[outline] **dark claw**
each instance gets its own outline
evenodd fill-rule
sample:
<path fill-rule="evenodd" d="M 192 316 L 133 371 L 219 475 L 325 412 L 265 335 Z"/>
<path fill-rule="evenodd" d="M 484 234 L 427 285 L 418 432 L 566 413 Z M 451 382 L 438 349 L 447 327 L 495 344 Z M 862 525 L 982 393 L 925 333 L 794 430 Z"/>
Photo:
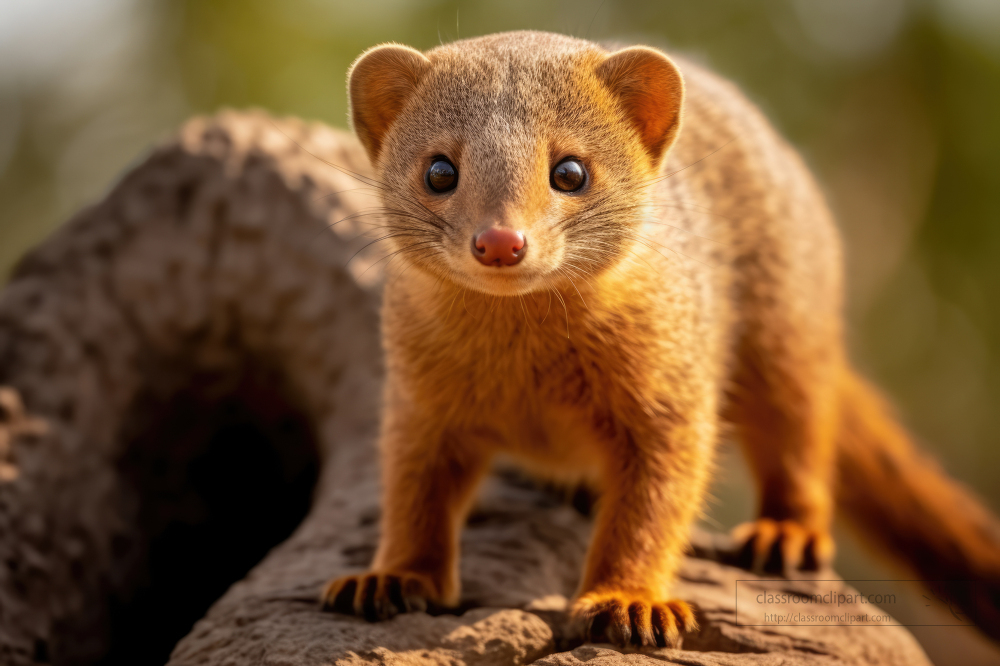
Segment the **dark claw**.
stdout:
<path fill-rule="evenodd" d="M 746 570 L 750 570 L 754 563 L 754 558 L 758 536 L 755 535 L 746 541 L 741 548 L 737 556 L 737 566 Z"/>
<path fill-rule="evenodd" d="M 369 576 L 364 579 L 362 593 L 361 597 L 362 601 L 362 613 L 366 620 L 370 622 L 379 621 L 376 605 L 376 595 L 378 583 L 378 578 L 375 576 Z"/>
<path fill-rule="evenodd" d="M 354 600 L 357 587 L 357 581 L 353 579 L 346 582 L 337 594 L 332 606 L 333 610 L 340 613 L 353 614 L 354 610 Z"/>
<path fill-rule="evenodd" d="M 621 646 L 628 645 L 632 637 L 631 624 L 628 612 L 619 602 L 612 602 L 604 612 L 608 615 L 608 622 L 606 632 L 608 641 L 615 645 Z"/>
<path fill-rule="evenodd" d="M 816 551 L 816 540 L 810 538 L 803 552 L 802 562 L 799 568 L 803 571 L 818 571 L 820 567 Z"/>
<path fill-rule="evenodd" d="M 655 640 L 651 623 L 651 610 L 647 605 L 640 602 L 633 602 L 629 607 L 629 614 L 631 621 L 632 644 L 639 646 L 651 646 L 655 645 Z"/>
<path fill-rule="evenodd" d="M 408 609 L 407 604 L 402 593 L 402 584 L 399 576 L 388 576 L 386 580 L 387 595 L 390 603 L 399 613 L 405 613 Z M 394 611 L 393 615 L 397 614 Z"/>
<path fill-rule="evenodd" d="M 784 571 L 784 566 L 782 546 L 783 544 L 783 537 L 779 536 L 773 543 L 763 566 L 763 570 L 767 573 L 781 575 Z"/>

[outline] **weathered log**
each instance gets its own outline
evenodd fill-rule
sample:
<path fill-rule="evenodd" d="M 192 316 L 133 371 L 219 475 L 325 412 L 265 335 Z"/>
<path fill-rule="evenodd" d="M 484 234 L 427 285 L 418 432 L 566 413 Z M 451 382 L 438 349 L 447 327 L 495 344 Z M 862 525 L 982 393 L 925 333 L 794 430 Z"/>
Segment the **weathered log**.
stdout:
<path fill-rule="evenodd" d="M 225 113 L 212 119 L 196 119 L 129 173 L 102 202 L 84 211 L 22 262 L 0 296 L 0 434 L 0 664 L 163 663 L 174 665 L 380 663 L 484 664 L 667 663 L 702 664 L 925 664 L 927 658 L 902 627 L 753 627 L 736 623 L 734 581 L 754 576 L 713 560 L 712 536 L 685 563 L 676 592 L 698 604 L 703 629 L 685 639 L 683 649 L 626 654 L 601 646 L 580 645 L 563 612 L 577 581 L 589 533 L 588 518 L 550 494 L 506 476 L 491 479 L 463 535 L 463 597 L 461 614 L 409 614 L 378 625 L 318 610 L 317 593 L 324 580 L 368 565 L 378 533 L 376 435 L 381 365 L 377 311 L 380 281 L 395 276 L 376 255 L 353 260 L 373 202 L 366 161 L 353 137 L 324 127 L 252 114 Z M 208 613 L 190 629 L 190 623 L 215 599 Z"/>

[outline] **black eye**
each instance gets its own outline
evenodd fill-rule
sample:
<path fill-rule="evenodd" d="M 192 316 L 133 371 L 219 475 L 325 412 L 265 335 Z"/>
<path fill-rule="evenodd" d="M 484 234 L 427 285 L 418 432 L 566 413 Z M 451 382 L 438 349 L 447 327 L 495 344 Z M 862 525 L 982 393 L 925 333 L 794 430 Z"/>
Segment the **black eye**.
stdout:
<path fill-rule="evenodd" d="M 426 180 L 428 187 L 435 192 L 442 193 L 452 189 L 457 185 L 458 175 L 457 168 L 445 158 L 437 157 L 426 172 Z"/>
<path fill-rule="evenodd" d="M 573 192 L 578 190 L 586 184 L 587 178 L 587 173 L 582 163 L 576 158 L 570 157 L 563 160 L 552 169 L 551 178 L 551 186 L 558 190 L 566 192 Z"/>

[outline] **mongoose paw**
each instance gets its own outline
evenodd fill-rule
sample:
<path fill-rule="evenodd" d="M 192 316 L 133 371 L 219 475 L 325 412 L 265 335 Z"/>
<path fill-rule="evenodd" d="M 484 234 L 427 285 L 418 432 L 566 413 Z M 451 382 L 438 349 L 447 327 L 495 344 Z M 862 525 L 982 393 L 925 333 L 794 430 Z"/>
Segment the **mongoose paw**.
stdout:
<path fill-rule="evenodd" d="M 797 571 L 821 571 L 831 564 L 835 551 L 834 543 L 828 531 L 810 529 L 793 520 L 776 521 L 768 518 L 760 518 L 755 521 L 738 525 L 730 534 L 738 545 L 737 565 L 752 571 L 789 575 Z"/>
<path fill-rule="evenodd" d="M 698 626 L 692 607 L 684 601 L 676 600 L 661 602 L 650 601 L 647 597 L 624 592 L 586 593 L 574 603 L 571 612 L 574 618 L 583 625 L 583 639 L 592 642 L 608 642 L 620 647 L 678 647 L 683 633 L 696 630 Z"/>
<path fill-rule="evenodd" d="M 329 581 L 320 596 L 323 610 L 361 616 L 372 622 L 388 620 L 400 613 L 426 611 L 429 607 L 436 606 L 438 595 L 429 577 L 411 572 L 371 572 L 348 576 Z"/>

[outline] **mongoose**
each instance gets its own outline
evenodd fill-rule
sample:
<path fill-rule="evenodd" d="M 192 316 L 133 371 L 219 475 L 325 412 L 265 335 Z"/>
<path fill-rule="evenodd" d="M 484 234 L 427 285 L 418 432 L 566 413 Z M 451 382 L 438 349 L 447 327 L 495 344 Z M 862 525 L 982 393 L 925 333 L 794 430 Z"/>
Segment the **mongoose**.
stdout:
<path fill-rule="evenodd" d="M 793 570 L 823 568 L 835 553 L 830 531 L 835 503 L 927 578 L 956 580 L 947 590 L 987 630 L 998 636 L 999 586 L 967 582 L 1000 579 L 1000 530 L 988 511 L 916 451 L 877 393 L 851 369 L 845 350 L 842 315 L 842 262 L 838 234 L 824 198 L 801 159 L 733 85 L 690 63 L 642 46 L 610 51 L 584 40 L 540 32 L 516 32 L 458 41 L 423 52 L 390 43 L 360 55 L 349 71 L 350 120 L 374 167 L 382 207 L 377 224 L 403 269 L 385 286 L 383 318 L 387 371 L 381 441 L 383 485 L 381 541 L 370 572 L 329 582 L 322 595 L 325 607 L 374 619 L 459 601 L 458 535 L 478 484 L 499 454 L 553 479 L 591 482 L 601 494 L 585 568 L 571 610 L 590 639 L 624 644 L 671 646 L 697 625 L 690 605 L 667 596 L 692 523 L 701 507 L 723 423 L 741 441 L 760 487 L 759 519 L 736 530 L 750 566 Z"/>

